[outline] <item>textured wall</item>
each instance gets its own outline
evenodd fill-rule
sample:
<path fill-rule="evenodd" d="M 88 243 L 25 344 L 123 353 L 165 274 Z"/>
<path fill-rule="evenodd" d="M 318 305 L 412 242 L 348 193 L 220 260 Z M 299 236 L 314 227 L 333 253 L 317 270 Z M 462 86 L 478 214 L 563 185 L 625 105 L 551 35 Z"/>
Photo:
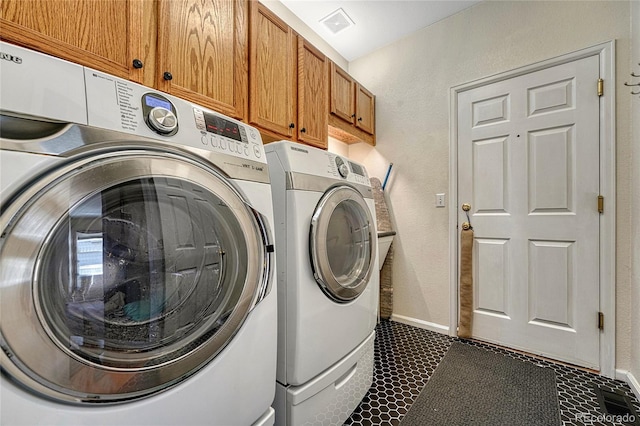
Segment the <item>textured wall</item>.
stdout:
<path fill-rule="evenodd" d="M 349 64 L 349 72 L 376 95 L 377 147 L 359 144 L 349 146 L 349 156 L 365 164 L 371 175 L 383 179 L 388 163 L 394 162 L 394 170 L 386 191 L 397 232 L 393 272 L 394 290 L 394 313 L 437 324 L 449 325 L 449 259 L 448 208 L 434 208 L 436 193 L 449 191 L 449 91 L 451 87 L 611 40 L 616 38 L 617 96 L 617 199 L 616 368 L 631 369 L 631 339 L 635 337 L 633 362 L 637 377 L 638 348 L 637 275 L 634 284 L 635 309 L 632 309 L 631 284 L 631 220 L 632 192 L 638 202 L 638 186 L 632 188 L 631 99 L 622 82 L 630 76 L 630 1 L 580 2 L 508 1 L 485 1 Z M 640 252 L 637 247 L 632 258 L 637 259 Z M 632 310 L 635 321 L 632 337 Z"/>
<path fill-rule="evenodd" d="M 631 283 L 632 289 L 631 316 L 632 331 L 631 346 L 631 357 L 630 370 L 636 379 L 640 382 L 640 94 L 632 97 L 633 135 L 633 168 L 633 179 L 632 186 L 633 206 L 631 220 L 633 244 L 632 257 L 633 270 Z M 635 71 L 636 75 L 640 74 L 640 2 L 636 1 L 632 3 L 632 30 L 633 38 L 631 69 Z M 636 78 L 633 82 L 640 82 L 640 78 Z M 640 91 L 639 87 L 634 91 Z"/>
<path fill-rule="evenodd" d="M 345 157 L 349 157 L 349 145 L 346 144 L 329 136 L 328 141 L 328 151 Z"/>

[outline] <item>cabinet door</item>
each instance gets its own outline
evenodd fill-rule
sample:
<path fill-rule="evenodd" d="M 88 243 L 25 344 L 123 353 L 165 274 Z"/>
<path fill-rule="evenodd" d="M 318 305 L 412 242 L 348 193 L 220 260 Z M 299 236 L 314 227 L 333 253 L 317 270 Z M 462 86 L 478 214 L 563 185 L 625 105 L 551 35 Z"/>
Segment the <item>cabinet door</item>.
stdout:
<path fill-rule="evenodd" d="M 0 39 L 20 45 L 121 77 L 144 83 L 144 68 L 134 68 L 133 59 L 138 59 L 144 64 L 148 54 L 152 58 L 155 54 L 155 29 L 150 32 L 146 22 L 153 21 L 153 0 L 123 0 L 119 1 L 105 0 L 1 0 L 0 5 Z"/>
<path fill-rule="evenodd" d="M 331 61 L 330 72 L 330 111 L 331 113 L 347 122 L 353 124 L 355 115 L 354 112 L 354 97 L 355 83 L 351 76 Z"/>
<path fill-rule="evenodd" d="M 294 32 L 286 23 L 276 16 L 267 8 L 256 0 L 251 0 L 250 74 L 250 90 L 249 123 L 261 128 L 289 138 L 295 135 L 297 105 L 296 82 L 296 48 Z"/>
<path fill-rule="evenodd" d="M 297 137 L 298 141 L 326 149 L 328 145 L 328 116 L 327 112 L 328 86 L 328 58 L 303 38 L 299 36 L 298 41 L 298 130 Z"/>
<path fill-rule="evenodd" d="M 248 75 L 247 59 L 248 25 L 248 3 L 244 0 L 158 0 L 158 88 L 166 92 L 239 119 L 246 118 Z"/>
<path fill-rule="evenodd" d="M 375 98 L 373 94 L 359 84 L 356 84 L 355 126 L 370 134 L 374 134 L 375 104 Z"/>

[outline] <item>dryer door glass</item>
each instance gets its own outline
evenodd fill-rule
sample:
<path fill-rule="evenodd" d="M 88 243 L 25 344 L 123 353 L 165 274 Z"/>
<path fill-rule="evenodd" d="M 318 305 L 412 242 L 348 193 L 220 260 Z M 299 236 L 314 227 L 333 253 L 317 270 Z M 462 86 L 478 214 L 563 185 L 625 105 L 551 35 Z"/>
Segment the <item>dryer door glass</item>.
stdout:
<path fill-rule="evenodd" d="M 262 292 L 267 259 L 260 217 L 225 179 L 214 170 L 193 160 L 161 153 L 140 152 L 135 154 L 106 155 L 72 164 L 39 185 L 40 190 L 14 213 L 2 255 L 3 283 L 7 272 L 21 283 L 20 292 L 34 301 L 35 314 L 15 312 L 33 326 L 20 328 L 34 334 L 29 336 L 14 336 L 18 327 L 8 327 L 3 315 L 2 332 L 9 350 L 18 360 L 23 375 L 36 378 L 37 384 L 55 397 L 80 401 L 88 395 L 94 400 L 109 402 L 130 399 L 157 391 L 183 380 L 211 360 L 232 339 Z M 2 310 L 21 311 L 5 304 L 14 296 L 2 291 Z M 18 252 L 25 260 L 10 265 L 3 262 Z"/>
<path fill-rule="evenodd" d="M 353 188 L 346 186 L 340 186 L 331 189 L 325 193 L 318 205 L 312 218 L 311 229 L 310 248 L 314 275 L 321 288 L 333 299 L 340 302 L 347 302 L 356 298 L 365 290 L 371 274 L 375 257 L 375 228 L 369 208 L 361 194 Z"/>

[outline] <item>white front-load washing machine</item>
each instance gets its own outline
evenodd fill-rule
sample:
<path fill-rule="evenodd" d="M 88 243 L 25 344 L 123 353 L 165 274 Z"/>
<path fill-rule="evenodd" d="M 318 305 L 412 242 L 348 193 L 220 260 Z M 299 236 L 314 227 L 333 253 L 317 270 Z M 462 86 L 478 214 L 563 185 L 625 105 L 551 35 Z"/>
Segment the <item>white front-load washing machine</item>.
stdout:
<path fill-rule="evenodd" d="M 1 171 L 0 216 L 0 333 L 2 377 L 0 383 L 1 425 L 230 425 L 273 424 L 276 371 L 277 295 L 272 283 L 275 269 L 272 202 L 266 158 L 259 133 L 252 127 L 174 97 L 113 76 L 1 42 L 0 87 L 0 167 Z"/>
<path fill-rule="evenodd" d="M 287 141 L 273 142 L 265 146 L 270 171 L 274 206 L 278 275 L 278 361 L 276 398 L 274 403 L 277 425 L 321 424 L 326 425 L 342 424 L 357 406 L 371 385 L 373 376 L 373 357 L 379 286 L 375 208 L 370 182 L 365 167 L 333 153 Z"/>

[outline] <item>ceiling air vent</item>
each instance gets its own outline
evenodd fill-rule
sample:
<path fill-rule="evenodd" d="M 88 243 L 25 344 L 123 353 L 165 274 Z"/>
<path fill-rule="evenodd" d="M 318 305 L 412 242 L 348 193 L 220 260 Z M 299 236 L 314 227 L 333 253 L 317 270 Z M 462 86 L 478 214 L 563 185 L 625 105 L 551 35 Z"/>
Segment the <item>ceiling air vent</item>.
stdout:
<path fill-rule="evenodd" d="M 353 21 L 346 13 L 341 7 L 324 18 L 320 20 L 326 27 L 331 33 L 336 34 L 356 24 Z"/>

